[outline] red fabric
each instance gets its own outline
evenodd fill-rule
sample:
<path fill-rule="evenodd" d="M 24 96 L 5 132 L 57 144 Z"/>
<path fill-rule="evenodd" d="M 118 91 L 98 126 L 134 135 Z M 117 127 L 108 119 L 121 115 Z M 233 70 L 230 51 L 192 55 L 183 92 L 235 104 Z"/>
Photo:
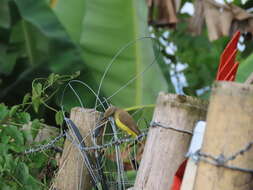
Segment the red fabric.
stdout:
<path fill-rule="evenodd" d="M 180 190 L 180 189 L 182 182 L 186 166 L 187 162 L 188 159 L 184 160 L 182 164 L 179 167 L 174 177 L 173 184 L 171 188 L 171 190 Z"/>

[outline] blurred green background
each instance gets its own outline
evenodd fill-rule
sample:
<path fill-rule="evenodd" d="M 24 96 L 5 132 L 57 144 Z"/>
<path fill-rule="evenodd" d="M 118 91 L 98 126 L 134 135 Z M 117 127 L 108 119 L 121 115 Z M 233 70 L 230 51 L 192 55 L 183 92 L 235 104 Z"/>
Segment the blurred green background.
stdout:
<path fill-rule="evenodd" d="M 14 171 L 11 175 L 33 184 L 29 186 L 24 186 L 23 189 L 35 189 L 37 182 L 29 174 L 27 165 L 20 162 L 3 169 L 9 159 L 14 163 L 15 157 L 9 151 L 20 153 L 27 147 L 25 142 L 35 137 L 31 131 L 27 134 L 19 131 L 19 127 L 29 123 L 34 128 L 39 122 L 42 127 L 45 123 L 59 127 L 63 122 L 62 114 L 59 110 L 62 102 L 66 112 L 80 104 L 76 94 L 80 97 L 85 107 L 95 107 L 95 96 L 89 89 L 80 83 L 76 82 L 71 83 L 75 93 L 70 87 L 66 87 L 65 94 L 61 103 L 64 89 L 68 81 L 75 79 L 83 82 L 96 92 L 98 91 L 103 74 L 107 71 L 107 67 L 111 64 L 101 86 L 100 98 L 109 98 L 108 102 L 123 108 L 149 104 L 154 104 L 159 91 L 184 94 L 208 99 L 212 84 L 215 78 L 221 54 L 231 37 L 223 37 L 211 42 L 208 38 L 208 30 L 205 24 L 200 35 L 191 35 L 188 27 L 191 14 L 181 11 L 177 12 L 178 22 L 164 26 L 150 22 L 150 11 L 146 0 L 77 0 L 73 1 L 59 0 L 0 0 L 0 104 L 0 134 L 5 137 L 0 140 L 0 152 L 6 156 L 0 157 L 0 172 L 8 172 L 17 167 L 20 171 L 25 170 L 24 176 L 19 176 Z M 242 82 L 253 72 L 252 33 L 244 33 L 240 40 L 241 48 L 237 57 L 240 63 L 237 81 Z M 38 167 L 35 173 L 49 163 L 47 156 L 41 154 L 38 161 L 38 157 L 30 158 Z M 234 0 L 233 4 L 243 9 L 252 11 L 253 1 L 246 1 Z M 11 189 L 22 189 L 15 183 L 7 185 L 0 182 L 0 188 Z M 180 10 L 188 3 L 188 9 L 197 1 L 181 0 Z M 11 144 L 11 137 L 20 139 L 17 143 Z M 156 16 L 162 10 L 158 8 L 153 10 Z M 6 148 L 8 143 L 10 143 L 10 148 Z M 55 162 L 49 166 L 55 167 Z M 21 160 L 28 163 L 27 159 Z M 7 129 L 6 125 L 11 127 Z M 3 179 L 7 181 L 8 177 Z"/>

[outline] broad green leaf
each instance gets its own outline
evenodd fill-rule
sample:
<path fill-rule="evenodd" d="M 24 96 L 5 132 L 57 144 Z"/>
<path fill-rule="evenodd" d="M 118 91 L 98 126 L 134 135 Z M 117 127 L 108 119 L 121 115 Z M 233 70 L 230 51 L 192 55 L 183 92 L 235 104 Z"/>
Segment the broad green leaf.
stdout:
<path fill-rule="evenodd" d="M 22 1 L 16 0 L 15 2 L 17 6 L 22 18 L 28 23 L 32 25 L 45 36 L 48 41 L 49 39 L 49 53 L 50 53 L 48 61 L 51 71 L 56 72 L 72 72 L 76 69 L 80 70 L 81 66 L 83 65 L 83 61 L 80 56 L 80 51 L 78 47 L 73 43 L 64 28 L 61 24 L 56 16 L 51 9 L 47 4 L 46 1 L 36 1 L 30 0 Z"/>
<path fill-rule="evenodd" d="M 76 43 L 79 43 L 81 34 L 81 31 L 82 27 L 80 27 L 82 24 L 85 17 L 85 4 L 86 0 L 79 0 L 71 1 L 57 0 L 56 5 L 54 8 L 54 11 L 70 36 Z"/>
<path fill-rule="evenodd" d="M 147 9 L 145 1 L 136 1 L 134 0 L 128 1 L 106 0 L 108 1 L 98 0 L 87 1 L 85 19 L 82 26 L 83 28 L 80 42 L 83 49 L 83 53 L 85 61 L 92 70 L 93 75 L 98 85 L 109 61 L 110 62 L 117 51 L 128 43 L 141 37 L 148 36 L 149 34 L 147 28 Z M 107 97 L 110 96 L 130 80 L 139 75 L 151 64 L 155 57 L 152 49 L 153 41 L 146 39 L 137 42 L 125 49 L 115 61 L 106 77 L 102 87 L 103 92 Z M 159 91 L 163 90 L 167 91 L 167 86 L 163 76 L 157 64 L 155 64 L 145 72 L 144 75 L 139 77 L 128 86 L 114 96 L 111 100 L 113 104 L 120 106 L 127 106 L 153 103 Z"/>
<path fill-rule="evenodd" d="M 127 1 L 109 0 L 105 1 L 101 0 L 95 0 L 91 1 L 85 1 L 85 13 L 82 18 L 74 18 L 78 20 L 83 20 L 82 24 L 79 25 L 81 29 L 76 31 L 81 31 L 80 42 L 82 49 L 83 58 L 89 67 L 92 81 L 88 84 L 96 87 L 95 91 L 98 86 L 106 67 L 120 48 L 133 41 L 141 37 L 149 36 L 147 25 L 147 8 L 144 0 L 139 1 L 131 0 Z M 139 76 L 152 62 L 155 58 L 152 47 L 152 40 L 148 39 L 144 39 L 132 44 L 121 53 L 112 66 L 105 78 L 102 88 L 102 94 L 106 96 L 110 96 L 134 77 Z M 144 104 L 154 102 L 159 90 L 163 90 L 167 91 L 167 86 L 164 78 L 157 64 L 154 64 L 143 76 L 139 77 L 130 84 L 111 99 L 112 103 L 118 106 L 127 107 L 134 105 Z M 62 18 L 61 20 L 69 32 L 72 25 Z M 59 18 L 64 14 L 62 10 L 55 10 Z M 87 82 L 88 78 L 83 76 L 84 82 Z M 80 13 L 72 13 L 75 15 L 82 16 Z M 62 1 L 62 7 L 64 3 L 68 6 L 66 1 Z M 88 93 L 82 94 L 85 99 Z"/>
<path fill-rule="evenodd" d="M 241 82 L 243 83 L 249 76 L 253 71 L 253 53 L 247 57 L 244 61 L 240 63 L 237 74 L 236 79 L 236 81 Z"/>
<path fill-rule="evenodd" d="M 19 51 L 20 56 L 27 57 L 28 59 L 29 66 L 37 66 L 41 64 L 51 57 L 48 56 L 49 52 L 49 39 L 44 36 L 40 30 L 28 22 L 23 19 L 22 19 L 14 25 L 12 30 L 11 37 L 11 43 L 18 44 L 17 48 Z"/>

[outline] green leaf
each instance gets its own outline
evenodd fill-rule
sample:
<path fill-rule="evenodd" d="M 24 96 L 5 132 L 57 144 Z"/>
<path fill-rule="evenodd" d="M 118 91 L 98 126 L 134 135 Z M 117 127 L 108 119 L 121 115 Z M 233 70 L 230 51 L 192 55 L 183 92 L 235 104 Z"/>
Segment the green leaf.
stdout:
<path fill-rule="evenodd" d="M 4 119 L 5 119 L 8 114 L 8 110 L 6 106 L 4 104 L 0 104 L 0 121 Z"/>
<path fill-rule="evenodd" d="M 79 26 L 82 24 L 85 17 L 85 2 L 84 0 L 66 1 L 62 0 L 60 1 L 58 0 L 55 9 L 54 7 L 54 11 L 70 36 L 76 43 L 79 43 L 81 35 L 82 29 L 83 28 Z M 73 10 L 75 10 L 75 13 L 73 13 Z"/>
<path fill-rule="evenodd" d="M 1 135 L 1 142 L 4 144 L 8 144 L 9 140 L 10 142 L 11 137 L 6 135 Z"/>
<path fill-rule="evenodd" d="M 57 125 L 62 125 L 64 121 L 63 112 L 61 111 L 57 111 L 59 112 L 56 112 L 55 116 L 55 120 Z"/>
<path fill-rule="evenodd" d="M 3 156 L 4 160 L 3 169 L 8 172 L 11 173 L 11 171 L 14 171 L 17 164 L 17 159 L 14 160 L 13 155 L 9 154 L 6 154 Z"/>
<path fill-rule="evenodd" d="M 60 76 L 54 73 L 53 73 L 51 74 L 50 74 L 47 80 L 49 85 L 51 86 L 59 77 Z"/>
<path fill-rule="evenodd" d="M 38 113 L 39 107 L 41 103 L 41 98 L 39 97 L 32 97 L 32 104 L 35 112 Z"/>
<path fill-rule="evenodd" d="M 83 30 L 80 43 L 83 49 L 83 53 L 85 61 L 93 70 L 95 80 L 99 83 L 108 63 L 110 62 L 119 48 L 136 39 L 142 37 L 149 35 L 146 24 L 147 22 L 147 8 L 144 1 L 120 1 L 110 0 L 106 1 L 98 0 L 91 1 L 86 1 L 87 11 L 83 25 Z M 110 96 L 130 80 L 144 71 L 147 67 L 155 58 L 152 47 L 154 42 L 148 38 L 137 42 L 125 49 L 112 66 L 107 76 L 106 77 L 102 87 L 103 92 L 107 97 Z M 167 84 L 157 64 L 154 64 L 143 76 L 138 78 L 126 88 L 116 95 L 111 99 L 112 103 L 119 106 L 128 106 L 146 104 L 154 102 L 159 91 L 163 90 L 167 91 Z M 104 9 L 100 9 L 100 7 L 104 7 Z M 92 51 L 94 49 L 97 51 Z"/>
<path fill-rule="evenodd" d="M 240 63 L 237 74 L 236 79 L 236 81 L 241 82 L 243 83 L 249 76 L 253 71 L 253 52 L 252 54 L 248 56 L 245 60 Z"/>
<path fill-rule="evenodd" d="M 76 70 L 80 70 L 82 66 L 83 61 L 80 55 L 80 49 L 73 43 L 63 27 L 56 16 L 53 12 L 51 8 L 48 6 L 46 1 L 37 1 L 29 0 L 23 1 L 15 0 L 15 2 L 22 18 L 28 23 L 34 27 L 44 35 L 49 42 L 49 55 L 47 55 L 50 59 L 47 60 L 51 71 L 56 72 L 65 72 L 69 73 Z"/>
<path fill-rule="evenodd" d="M 91 87 L 98 86 L 102 76 L 108 64 L 120 48 L 133 41 L 141 37 L 149 36 L 147 25 L 147 9 L 145 1 L 140 1 L 95 0 L 91 1 L 85 1 L 85 13 L 83 16 L 79 13 L 76 14 L 81 17 L 74 19 L 83 20 L 82 25 L 78 24 L 75 29 L 79 26 L 81 33 L 79 41 L 81 45 L 84 59 L 91 70 L 91 77 L 82 75 L 80 79 L 88 83 Z M 155 102 L 156 97 L 159 91 L 167 91 L 167 84 L 157 64 L 148 69 L 143 76 L 139 76 L 151 63 L 155 58 L 153 50 L 153 41 L 149 39 L 144 39 L 132 44 L 121 53 L 112 66 L 105 78 L 102 88 L 102 94 L 109 97 L 134 77 L 138 76 L 134 81 L 111 99 L 112 103 L 118 106 L 125 107 L 135 105 L 151 103 Z M 68 21 L 65 22 L 63 18 L 61 19 L 68 31 L 70 31 L 72 26 Z M 58 8 L 56 12 L 59 17 L 64 14 Z M 67 96 L 73 103 L 73 95 Z M 84 102 L 88 98 L 87 91 L 84 97 Z M 67 7 L 67 0 L 64 0 L 61 6 L 65 3 Z M 86 90 L 78 92 L 81 94 Z"/>
<path fill-rule="evenodd" d="M 42 86 L 42 84 L 40 83 L 36 83 L 33 85 L 32 94 L 32 104 L 35 111 L 37 113 L 39 109 L 39 107 L 41 103 L 41 96 L 43 91 Z"/>
<path fill-rule="evenodd" d="M 18 130 L 18 128 L 16 126 L 10 125 L 4 129 L 4 134 L 8 135 L 13 138 L 11 139 L 15 144 L 19 145 L 23 145 L 24 143 L 24 139 L 22 134 L 20 130 Z"/>
<path fill-rule="evenodd" d="M 25 148 L 22 146 L 14 144 L 11 144 L 9 148 L 11 150 L 18 153 L 21 153 L 25 151 Z"/>
<path fill-rule="evenodd" d="M 42 84 L 40 83 L 36 83 L 33 85 L 32 94 L 33 92 L 33 97 L 40 97 L 43 91 L 42 90 Z"/>
<path fill-rule="evenodd" d="M 39 130 L 40 128 L 41 130 L 41 122 L 37 119 L 33 120 L 32 123 L 31 128 L 32 132 L 31 130 L 33 138 L 35 138 Z"/>
<path fill-rule="evenodd" d="M 11 33 L 11 37 L 10 42 L 14 44 L 18 44 L 17 49 L 19 52 L 19 57 L 24 57 L 28 58 L 29 67 L 34 67 L 38 66 L 47 61 L 50 57 L 49 55 L 48 57 L 49 51 L 49 40 L 35 27 L 28 22 L 26 22 L 26 21 L 22 19 L 14 25 Z M 46 66 L 45 64 L 42 66 Z"/>
<path fill-rule="evenodd" d="M 15 170 L 15 175 L 20 182 L 25 185 L 29 179 L 30 175 L 29 176 L 29 171 L 28 167 L 24 164 L 25 163 L 19 162 Z"/>
<path fill-rule="evenodd" d="M 19 123 L 26 124 L 30 122 L 31 120 L 30 114 L 26 112 L 22 112 L 20 113 L 19 113 L 17 117 L 18 117 L 18 119 Z"/>
<path fill-rule="evenodd" d="M 14 115 L 17 111 L 20 106 L 18 105 L 16 105 L 12 107 L 9 113 L 10 118 L 11 117 L 14 116 Z"/>
<path fill-rule="evenodd" d="M 11 187 L 3 182 L 3 181 L 4 180 L 0 181 L 0 189 L 3 190 L 16 190 L 12 188 L 14 187 Z"/>
<path fill-rule="evenodd" d="M 0 143 L 0 155 L 2 156 L 7 154 L 9 149 L 9 145 L 7 145 L 4 143 Z"/>
<path fill-rule="evenodd" d="M 31 94 L 30 93 L 26 93 L 23 99 L 22 104 L 27 104 L 25 103 L 29 102 L 30 98 L 31 98 Z"/>

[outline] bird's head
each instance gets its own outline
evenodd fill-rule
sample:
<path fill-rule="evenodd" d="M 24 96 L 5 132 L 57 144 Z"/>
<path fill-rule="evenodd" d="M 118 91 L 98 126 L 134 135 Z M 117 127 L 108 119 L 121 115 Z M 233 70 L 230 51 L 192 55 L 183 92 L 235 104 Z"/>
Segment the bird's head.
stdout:
<path fill-rule="evenodd" d="M 112 116 L 113 116 L 113 115 L 117 109 L 115 106 L 111 106 L 107 109 L 106 109 L 104 114 L 103 119 L 107 119 Z"/>

